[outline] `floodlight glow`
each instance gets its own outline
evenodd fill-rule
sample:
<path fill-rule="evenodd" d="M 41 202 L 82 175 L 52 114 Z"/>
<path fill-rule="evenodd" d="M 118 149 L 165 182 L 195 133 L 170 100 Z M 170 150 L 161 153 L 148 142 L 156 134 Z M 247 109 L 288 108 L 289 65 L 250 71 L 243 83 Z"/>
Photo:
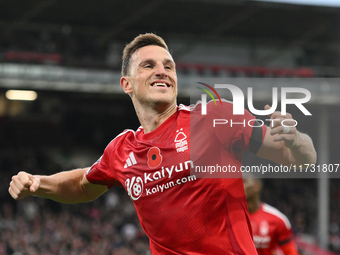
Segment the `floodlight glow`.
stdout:
<path fill-rule="evenodd" d="M 35 91 L 21 90 L 8 90 L 6 93 L 6 98 L 10 100 L 17 100 L 32 101 L 36 100 L 37 96 L 37 94 Z"/>

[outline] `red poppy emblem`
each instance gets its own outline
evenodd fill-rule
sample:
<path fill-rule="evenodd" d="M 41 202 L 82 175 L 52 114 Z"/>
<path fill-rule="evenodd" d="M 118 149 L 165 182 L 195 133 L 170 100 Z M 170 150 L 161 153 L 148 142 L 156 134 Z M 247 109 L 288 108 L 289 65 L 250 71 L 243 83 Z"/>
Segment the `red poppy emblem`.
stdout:
<path fill-rule="evenodd" d="M 162 156 L 158 147 L 154 147 L 150 148 L 147 154 L 148 161 L 147 162 L 147 163 L 150 168 L 154 168 L 160 165 L 162 161 Z"/>

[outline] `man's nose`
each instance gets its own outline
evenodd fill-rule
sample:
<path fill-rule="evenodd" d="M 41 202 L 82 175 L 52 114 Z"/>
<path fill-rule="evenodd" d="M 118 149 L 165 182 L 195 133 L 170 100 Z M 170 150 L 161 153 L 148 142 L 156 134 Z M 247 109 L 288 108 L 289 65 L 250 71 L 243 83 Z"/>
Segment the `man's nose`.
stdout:
<path fill-rule="evenodd" d="M 156 70 L 155 71 L 156 76 L 166 77 L 167 75 L 166 70 L 164 66 L 165 65 L 160 64 L 156 66 Z"/>

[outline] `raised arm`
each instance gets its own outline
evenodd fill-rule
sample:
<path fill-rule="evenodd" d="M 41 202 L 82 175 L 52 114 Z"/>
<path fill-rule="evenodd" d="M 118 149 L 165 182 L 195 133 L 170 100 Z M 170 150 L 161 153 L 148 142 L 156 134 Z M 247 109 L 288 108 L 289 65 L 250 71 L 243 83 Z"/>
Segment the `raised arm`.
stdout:
<path fill-rule="evenodd" d="M 91 184 L 87 179 L 85 175 L 89 168 L 84 168 L 61 172 L 50 176 L 34 175 L 24 172 L 20 172 L 12 178 L 9 189 L 9 192 L 14 199 L 18 200 L 31 195 L 51 199 L 63 203 L 79 203 L 88 202 L 96 198 L 108 190 L 107 186 Z"/>
<path fill-rule="evenodd" d="M 283 123 L 287 126 L 294 126 L 295 122 L 289 119 L 293 119 L 292 115 L 288 113 L 282 116 L 280 112 L 275 112 L 270 116 L 271 122 L 271 127 L 268 127 L 267 131 L 264 138 L 263 142 L 257 154 L 259 156 L 263 158 L 269 159 L 279 164 L 288 165 L 293 164 L 297 165 L 304 164 L 315 164 L 316 162 L 317 155 L 311 138 L 307 135 L 298 131 L 295 126 L 285 130 L 284 126 L 282 124 L 282 120 L 288 119 Z M 270 106 L 266 106 L 267 109 Z"/>

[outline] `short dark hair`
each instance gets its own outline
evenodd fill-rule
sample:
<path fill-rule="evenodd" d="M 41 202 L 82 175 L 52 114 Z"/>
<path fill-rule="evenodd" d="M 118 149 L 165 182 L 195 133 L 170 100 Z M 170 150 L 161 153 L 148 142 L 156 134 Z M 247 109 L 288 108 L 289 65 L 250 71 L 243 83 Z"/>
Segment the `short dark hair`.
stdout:
<path fill-rule="evenodd" d="M 143 46 L 154 45 L 159 46 L 167 50 L 169 52 L 168 47 L 164 40 L 159 36 L 155 34 L 151 33 L 144 33 L 146 34 L 141 34 L 128 44 L 125 47 L 123 51 L 121 72 L 122 76 L 124 76 L 128 75 L 130 66 L 130 62 L 132 54 L 138 50 L 140 48 L 145 47 Z"/>

